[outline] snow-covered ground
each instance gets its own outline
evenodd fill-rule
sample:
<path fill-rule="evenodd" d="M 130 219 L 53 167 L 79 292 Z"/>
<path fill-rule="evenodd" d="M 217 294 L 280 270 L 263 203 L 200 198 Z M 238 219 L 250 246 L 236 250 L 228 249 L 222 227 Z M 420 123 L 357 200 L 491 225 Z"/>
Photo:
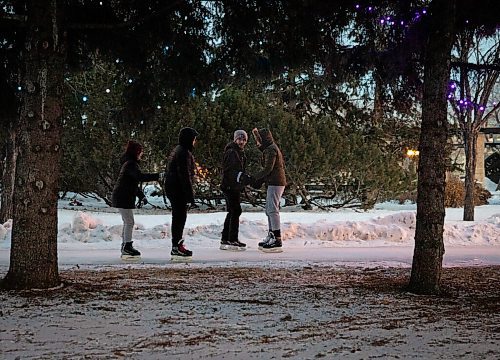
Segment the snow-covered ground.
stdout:
<path fill-rule="evenodd" d="M 170 212 L 148 208 L 137 211 L 134 244 L 143 252 L 140 263 L 124 263 L 119 259 L 121 219 L 115 210 L 87 198 L 78 198 L 82 206 L 68 206 L 69 199 L 60 202 L 58 243 L 61 278 L 65 286 L 52 290 L 0 293 L 0 359 L 7 359 L 308 359 L 391 359 L 404 358 L 427 359 L 497 359 L 500 352 L 500 194 L 496 192 L 489 205 L 476 207 L 475 222 L 461 222 L 463 209 L 447 209 L 444 238 L 446 250 L 442 281 L 445 296 L 418 296 L 402 291 L 409 280 L 415 229 L 415 205 L 381 204 L 371 211 L 338 210 L 330 212 L 286 210 L 282 212 L 284 253 L 266 254 L 257 251 L 257 243 L 266 234 L 267 224 L 263 211 L 245 211 L 241 218 L 240 239 L 248 244 L 248 250 L 236 253 L 218 250 L 218 245 L 225 213 L 189 213 L 184 238 L 195 254 L 192 263 L 170 263 Z M 11 223 L 0 225 L 0 278 L 8 271 Z"/>

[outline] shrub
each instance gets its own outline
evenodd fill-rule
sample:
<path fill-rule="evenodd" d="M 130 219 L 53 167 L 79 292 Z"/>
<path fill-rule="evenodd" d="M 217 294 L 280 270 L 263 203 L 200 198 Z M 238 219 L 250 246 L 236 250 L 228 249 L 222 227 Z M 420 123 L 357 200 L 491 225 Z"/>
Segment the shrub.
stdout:
<path fill-rule="evenodd" d="M 446 183 L 445 194 L 445 207 L 452 207 L 456 208 L 464 206 L 465 192 L 465 187 L 464 183 L 458 177 L 454 176 L 449 178 Z M 475 206 L 487 204 L 491 194 L 488 190 L 484 189 L 481 185 L 476 183 L 474 193 L 474 204 Z"/>

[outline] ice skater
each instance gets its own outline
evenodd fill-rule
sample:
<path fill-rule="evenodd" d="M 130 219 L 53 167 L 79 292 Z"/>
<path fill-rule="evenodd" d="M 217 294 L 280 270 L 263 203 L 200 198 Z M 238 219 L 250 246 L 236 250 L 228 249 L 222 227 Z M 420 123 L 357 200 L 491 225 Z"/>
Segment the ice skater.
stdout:
<path fill-rule="evenodd" d="M 159 181 L 160 173 L 142 173 L 139 166 L 143 153 L 143 146 L 139 143 L 130 139 L 126 146 L 125 152 L 121 157 L 120 161 L 121 167 L 120 172 L 112 193 L 112 206 L 118 209 L 123 221 L 121 253 L 121 259 L 128 260 L 140 259 L 141 253 L 133 247 L 132 235 L 135 222 L 134 219 L 133 209 L 135 209 L 135 199 L 139 196 L 139 201 L 143 203 L 144 195 L 138 183 L 152 181 Z"/>
<path fill-rule="evenodd" d="M 282 242 L 280 220 L 280 201 L 286 185 L 286 180 L 284 162 L 281 151 L 278 146 L 274 141 L 271 131 L 266 128 L 259 129 L 253 128 L 252 133 L 258 147 L 262 152 L 262 170 L 253 175 L 253 181 L 252 186 L 256 188 L 260 188 L 264 182 L 267 187 L 265 211 L 268 221 L 268 234 L 264 240 L 258 244 L 260 250 L 267 252 L 282 252 Z"/>
<path fill-rule="evenodd" d="M 223 191 L 226 203 L 227 214 L 224 223 L 221 240 L 220 249 L 224 250 L 241 251 L 246 249 L 246 244 L 240 241 L 238 237 L 239 229 L 239 219 L 242 212 L 241 203 L 241 193 L 245 186 L 253 182 L 251 176 L 245 173 L 246 159 L 244 148 L 248 141 L 248 136 L 246 132 L 240 129 L 235 131 L 233 135 L 233 141 L 225 146 L 222 167 L 223 174 L 222 175 L 221 190 Z"/>
<path fill-rule="evenodd" d="M 172 243 L 171 256 L 172 260 L 189 260 L 192 256 L 192 251 L 187 249 L 184 243 L 183 236 L 183 231 L 185 226 L 189 204 L 195 206 L 193 185 L 195 173 L 195 160 L 192 154 L 198 133 L 195 129 L 188 127 L 180 129 L 178 145 L 173 149 L 168 157 L 166 167 L 164 189 L 172 208 L 172 221 L 171 225 L 172 239 Z"/>

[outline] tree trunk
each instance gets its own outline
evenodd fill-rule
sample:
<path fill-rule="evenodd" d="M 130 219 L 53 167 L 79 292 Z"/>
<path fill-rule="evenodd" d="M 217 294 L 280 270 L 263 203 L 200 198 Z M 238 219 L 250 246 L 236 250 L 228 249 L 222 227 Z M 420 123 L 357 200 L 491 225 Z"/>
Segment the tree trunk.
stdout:
<path fill-rule="evenodd" d="M 63 42 L 63 33 L 59 28 L 61 18 L 55 0 L 33 0 L 28 2 L 27 31 L 24 54 L 25 73 L 22 86 L 24 93 L 16 140 L 17 156 L 14 198 L 14 211 L 10 265 L 9 270 L 3 282 L 4 287 L 14 289 L 48 288 L 60 285 L 57 257 L 57 201 L 60 155 L 60 145 L 65 44 Z"/>
<path fill-rule="evenodd" d="M 468 130 L 464 132 L 465 166 L 465 191 L 464 208 L 463 221 L 474 221 L 474 191 L 476 160 L 477 132 L 472 130 Z"/>
<path fill-rule="evenodd" d="M 415 245 L 410 282 L 408 288 L 411 292 L 426 294 L 439 293 L 442 268 L 442 261 L 444 253 L 443 234 L 445 211 L 444 203 L 445 185 L 445 175 L 447 164 L 447 156 L 446 147 L 448 131 L 447 112 L 447 95 L 449 76 L 451 50 L 454 37 L 455 0 L 436 0 L 431 3 L 432 15 L 425 57 L 424 88 L 422 106 L 422 121 L 419 149 L 420 153 L 418 176 L 417 217 L 415 236 Z"/>
<path fill-rule="evenodd" d="M 475 157 L 476 161 L 475 173 L 474 178 L 476 182 L 484 186 L 485 180 L 485 169 L 484 165 L 485 159 L 485 134 L 479 132 L 477 136 Z"/>
<path fill-rule="evenodd" d="M 15 175 L 15 165 L 17 154 L 15 150 L 15 134 L 14 123 L 12 120 L 9 129 L 9 134 L 6 143 L 6 154 L 2 177 L 2 190 L 1 197 L 0 220 L 0 225 L 8 220 L 13 218 L 13 206 L 12 202 L 13 198 Z"/>

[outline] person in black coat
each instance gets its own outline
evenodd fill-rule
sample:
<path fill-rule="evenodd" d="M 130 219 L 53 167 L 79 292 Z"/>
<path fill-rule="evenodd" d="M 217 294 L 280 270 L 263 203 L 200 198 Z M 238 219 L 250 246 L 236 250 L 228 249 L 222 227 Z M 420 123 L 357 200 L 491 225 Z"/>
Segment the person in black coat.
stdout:
<path fill-rule="evenodd" d="M 172 221 L 171 225 L 172 239 L 172 248 L 171 253 L 172 259 L 191 257 L 193 253 L 184 246 L 183 233 L 187 217 L 188 204 L 195 205 L 193 186 L 195 171 L 195 161 L 192 153 L 196 142 L 196 138 L 199 134 L 195 129 L 188 127 L 180 129 L 178 145 L 173 149 L 168 157 L 166 167 L 164 189 L 172 208 Z"/>
<path fill-rule="evenodd" d="M 225 146 L 222 166 L 223 176 L 221 184 L 221 189 L 225 195 L 227 213 L 224 224 L 220 247 L 221 250 L 245 250 L 247 245 L 238 240 L 239 227 L 239 219 L 242 212 L 241 203 L 241 192 L 247 184 L 251 183 L 252 179 L 249 175 L 245 173 L 246 159 L 244 148 L 248 140 L 248 134 L 243 130 L 235 130 L 233 137 L 233 141 Z"/>
<path fill-rule="evenodd" d="M 112 206 L 118 209 L 122 217 L 123 223 L 121 255 L 123 259 L 140 257 L 140 252 L 133 247 L 132 234 L 135 222 L 134 221 L 133 209 L 135 208 L 135 200 L 138 196 L 140 202 L 146 201 L 144 195 L 139 187 L 139 183 L 159 180 L 159 173 L 142 173 L 139 166 L 143 151 L 142 145 L 135 141 L 129 140 L 127 144 L 125 152 L 120 159 L 121 167 L 120 172 L 112 193 Z"/>

